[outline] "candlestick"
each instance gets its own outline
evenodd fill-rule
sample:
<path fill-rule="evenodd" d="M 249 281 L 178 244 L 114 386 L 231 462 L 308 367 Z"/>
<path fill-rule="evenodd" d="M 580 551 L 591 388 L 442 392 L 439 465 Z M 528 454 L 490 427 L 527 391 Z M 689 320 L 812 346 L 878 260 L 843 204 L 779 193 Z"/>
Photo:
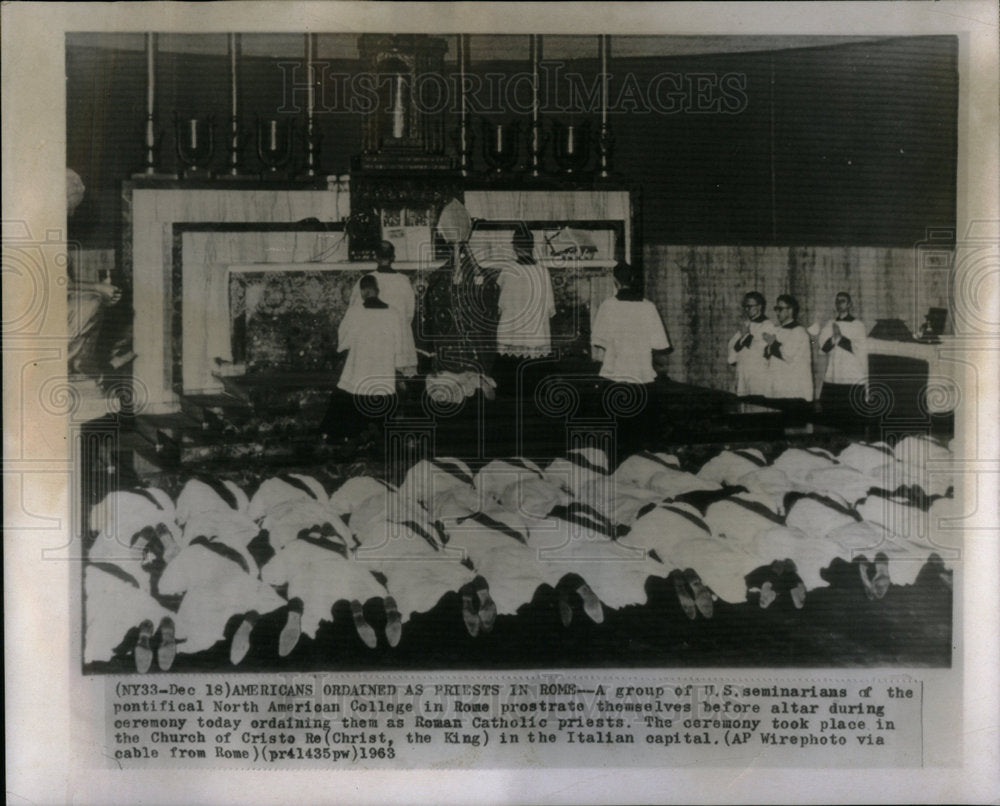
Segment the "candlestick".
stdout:
<path fill-rule="evenodd" d="M 463 176 L 468 176 L 471 170 L 471 157 L 472 147 L 471 134 L 469 130 L 468 101 L 466 95 L 466 80 L 469 64 L 469 35 L 458 35 L 458 49 L 459 87 L 460 113 L 458 138 L 459 168 Z"/>
<path fill-rule="evenodd" d="M 611 177 L 611 158 L 614 147 L 614 139 L 608 124 L 609 90 L 609 83 L 608 64 L 610 56 L 610 35 L 600 35 L 599 44 L 601 68 L 601 124 L 597 139 L 598 145 L 598 178 L 607 179 Z"/>
<path fill-rule="evenodd" d="M 155 112 L 155 62 L 156 34 L 148 32 L 145 36 L 147 63 L 147 114 L 152 116 Z"/>
<path fill-rule="evenodd" d="M 608 53 L 608 41 L 609 37 L 606 35 L 599 35 L 599 44 L 601 68 L 601 121 L 602 127 L 607 126 L 608 102 L 608 75 L 607 71 Z"/>
<path fill-rule="evenodd" d="M 460 109 L 461 120 L 464 127 L 467 111 L 467 100 L 465 92 L 468 53 L 469 35 L 459 35 L 458 42 L 459 91 Z"/>
<path fill-rule="evenodd" d="M 539 52 L 540 46 L 540 37 L 537 35 L 530 35 L 529 41 L 530 57 L 532 68 L 532 123 L 537 125 L 539 112 L 538 86 L 539 80 L 539 67 L 538 63 L 540 58 Z"/>
<path fill-rule="evenodd" d="M 307 78 L 308 83 L 307 92 L 307 118 L 311 121 L 314 112 L 315 98 L 315 83 L 313 63 L 315 58 L 314 49 L 314 35 L 307 33 L 305 36 L 305 51 Z"/>
<path fill-rule="evenodd" d="M 157 35 L 153 33 L 145 33 L 145 40 L 147 80 L 146 91 L 146 110 L 144 132 L 144 144 L 145 158 L 142 172 L 132 175 L 137 178 L 176 178 L 172 175 L 162 174 L 157 170 L 158 151 L 160 144 L 161 132 L 157 130 L 156 111 L 156 65 Z"/>
<path fill-rule="evenodd" d="M 230 60 L 231 98 L 231 115 L 235 118 L 238 114 L 238 72 L 237 57 L 238 45 L 237 34 L 231 33 L 228 36 L 228 47 Z"/>
<path fill-rule="evenodd" d="M 542 35 L 529 35 L 529 49 L 532 68 L 531 158 L 531 176 L 538 177 L 541 173 L 541 135 L 539 115 L 539 63 L 542 57 Z"/>
<path fill-rule="evenodd" d="M 395 97 L 393 112 L 393 137 L 400 140 L 404 134 L 403 93 L 403 76 L 399 74 L 396 78 Z"/>
<path fill-rule="evenodd" d="M 240 123 L 239 78 L 239 63 L 241 52 L 241 39 L 239 34 L 232 33 L 228 35 L 228 47 L 230 78 L 230 100 L 229 133 L 227 143 L 227 149 L 229 153 L 228 166 L 226 173 L 227 179 L 252 180 L 254 176 L 241 173 L 241 152 L 245 139 L 245 133 L 241 129 Z"/>

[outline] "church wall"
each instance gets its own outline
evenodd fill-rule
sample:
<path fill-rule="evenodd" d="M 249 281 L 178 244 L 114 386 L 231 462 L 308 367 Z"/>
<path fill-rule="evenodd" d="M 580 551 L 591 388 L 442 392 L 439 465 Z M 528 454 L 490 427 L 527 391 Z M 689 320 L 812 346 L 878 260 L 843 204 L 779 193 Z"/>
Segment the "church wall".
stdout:
<path fill-rule="evenodd" d="M 871 329 L 876 319 L 899 318 L 916 332 L 930 306 L 950 308 L 949 264 L 940 262 L 940 253 L 932 243 L 910 249 L 870 247 L 770 247 L 647 245 L 643 253 L 646 272 L 646 295 L 657 304 L 675 349 L 670 358 L 670 377 L 677 381 L 735 391 L 735 372 L 726 364 L 727 342 L 739 325 L 741 295 L 756 289 L 767 299 L 769 318 L 775 319 L 771 309 L 778 294 L 791 293 L 800 303 L 800 322 L 805 326 L 832 318 L 835 293 L 842 290 L 853 295 L 855 315 Z M 813 367 L 818 380 L 824 367 L 821 359 Z"/>
<path fill-rule="evenodd" d="M 843 245 L 907 246 L 925 237 L 926 228 L 954 224 L 957 127 L 957 38 L 936 36 L 900 38 L 768 52 L 720 53 L 644 58 L 612 58 L 609 123 L 614 136 L 613 168 L 619 181 L 643 188 L 642 223 L 646 244 Z M 113 248 L 119 223 L 119 183 L 142 166 L 145 105 L 145 58 L 142 50 L 112 50 L 78 45 L 67 39 L 67 160 L 89 189 L 72 222 L 72 235 L 87 248 Z M 173 117 L 216 116 L 216 169 L 225 166 L 224 134 L 229 116 L 228 58 L 223 54 L 161 52 L 157 64 L 161 168 L 177 171 Z M 325 82 L 315 123 L 322 134 L 320 165 L 327 174 L 347 174 L 351 157 L 360 153 L 363 116 L 355 106 L 364 99 L 349 90 L 360 68 L 357 59 L 323 59 Z M 303 120 L 302 93 L 288 86 L 299 59 L 248 56 L 240 61 L 242 124 L 249 136 L 242 153 L 247 171 L 259 169 L 252 134 L 256 116 Z M 544 62 L 541 121 L 548 137 L 555 122 L 598 123 L 597 59 Z M 525 74 L 526 61 L 477 61 L 473 53 L 473 84 L 479 88 L 472 100 L 475 172 L 484 171 L 481 122 L 521 121 L 521 162 L 526 161 L 527 108 L 511 108 L 527 95 L 503 96 L 504 78 Z M 458 117 L 452 109 L 445 117 L 446 145 L 451 150 Z M 545 170 L 555 170 L 550 143 L 545 159 Z"/>

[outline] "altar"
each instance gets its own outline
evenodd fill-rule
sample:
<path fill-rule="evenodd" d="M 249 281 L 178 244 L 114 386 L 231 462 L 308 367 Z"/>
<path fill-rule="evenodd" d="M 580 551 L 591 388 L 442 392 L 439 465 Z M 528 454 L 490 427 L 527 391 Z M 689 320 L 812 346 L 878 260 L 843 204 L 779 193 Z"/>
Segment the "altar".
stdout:
<path fill-rule="evenodd" d="M 336 370 L 336 330 L 356 279 L 376 266 L 369 260 L 351 260 L 350 194 L 333 183 L 328 190 L 245 187 L 181 187 L 174 184 L 167 187 L 129 186 L 126 256 L 134 287 L 136 359 L 133 378 L 137 401 L 146 413 L 179 412 L 183 395 L 223 393 L 222 376 L 283 372 L 329 374 Z M 485 272 L 494 271 L 508 258 L 514 227 L 526 225 L 536 236 L 536 258 L 550 271 L 556 301 L 552 340 L 562 355 L 588 356 L 591 319 L 600 303 L 614 292 L 611 271 L 618 260 L 631 260 L 635 215 L 632 194 L 626 188 L 544 190 L 470 188 L 461 195 L 476 223 L 468 248 Z M 417 330 L 426 311 L 423 296 L 432 274 L 446 264 L 450 252 L 434 239 L 433 219 L 426 221 L 423 245 L 394 266 L 412 279 L 418 302 Z M 566 253 L 558 245 L 567 232 L 583 232 L 591 249 Z"/>

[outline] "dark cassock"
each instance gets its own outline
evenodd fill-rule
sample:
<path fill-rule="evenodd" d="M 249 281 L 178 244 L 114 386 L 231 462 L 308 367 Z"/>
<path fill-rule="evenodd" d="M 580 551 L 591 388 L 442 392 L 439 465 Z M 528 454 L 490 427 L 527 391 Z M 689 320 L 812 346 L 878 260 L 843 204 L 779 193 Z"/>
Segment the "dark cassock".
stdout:
<path fill-rule="evenodd" d="M 484 384 L 489 384 L 496 356 L 496 339 L 499 291 L 496 271 L 483 269 L 464 245 L 459 248 L 459 265 L 456 273 L 454 253 L 447 263 L 430 274 L 422 299 L 421 322 L 418 345 L 423 351 L 434 354 L 427 380 L 428 390 L 458 384 L 468 397 Z"/>

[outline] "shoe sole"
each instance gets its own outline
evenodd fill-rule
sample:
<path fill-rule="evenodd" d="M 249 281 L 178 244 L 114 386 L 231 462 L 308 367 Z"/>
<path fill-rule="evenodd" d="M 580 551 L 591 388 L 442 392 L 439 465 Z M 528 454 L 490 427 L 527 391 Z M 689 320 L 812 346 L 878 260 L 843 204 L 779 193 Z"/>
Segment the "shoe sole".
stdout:
<path fill-rule="evenodd" d="M 175 628 L 172 619 L 168 618 L 164 618 L 161 622 L 159 631 L 161 636 L 160 645 L 156 654 L 157 665 L 161 671 L 167 671 L 171 668 L 176 657 L 176 645 Z"/>
<path fill-rule="evenodd" d="M 153 625 L 151 621 L 145 620 L 139 625 L 139 634 L 134 652 L 134 659 L 136 671 L 141 674 L 145 674 L 150 670 L 153 660 L 153 651 L 150 644 L 153 633 Z"/>

